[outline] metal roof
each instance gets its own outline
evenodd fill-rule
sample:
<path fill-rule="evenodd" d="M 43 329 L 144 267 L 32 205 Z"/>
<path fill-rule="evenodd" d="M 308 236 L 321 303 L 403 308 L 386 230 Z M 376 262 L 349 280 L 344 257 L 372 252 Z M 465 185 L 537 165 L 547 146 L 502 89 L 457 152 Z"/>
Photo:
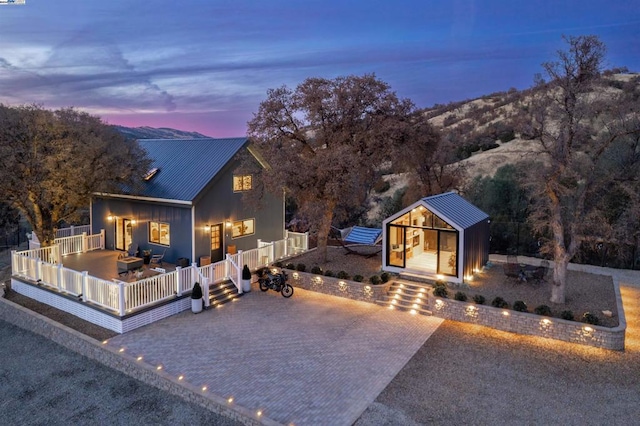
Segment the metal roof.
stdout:
<path fill-rule="evenodd" d="M 445 193 L 423 198 L 421 201 L 431 210 L 435 210 L 443 216 L 442 219 L 453 225 L 457 225 L 464 229 L 469 228 L 474 225 L 489 218 L 487 214 L 454 192 Z"/>
<path fill-rule="evenodd" d="M 203 139 L 144 139 L 138 141 L 140 145 L 148 154 L 152 161 L 151 168 L 157 168 L 157 172 L 147 181 L 142 181 L 142 190 L 134 195 L 155 198 L 173 200 L 193 201 L 198 195 L 247 142 L 247 138 Z M 141 178 L 149 171 L 145 170 L 140 172 Z"/>

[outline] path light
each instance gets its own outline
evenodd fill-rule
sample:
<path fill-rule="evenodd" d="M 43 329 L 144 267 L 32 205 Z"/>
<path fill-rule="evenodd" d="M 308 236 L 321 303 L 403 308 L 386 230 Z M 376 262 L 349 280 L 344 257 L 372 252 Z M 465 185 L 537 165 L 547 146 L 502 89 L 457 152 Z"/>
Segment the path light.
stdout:
<path fill-rule="evenodd" d="M 178 375 L 178 380 L 181 381 L 185 378 L 183 377 L 185 376 L 181 375 L 179 377 Z"/>
<path fill-rule="evenodd" d="M 202 391 L 204 392 L 207 391 L 207 386 L 206 385 L 202 387 Z"/>
<path fill-rule="evenodd" d="M 258 410 L 256 413 L 257 416 L 260 417 L 261 417 L 263 413 L 262 410 Z"/>
<path fill-rule="evenodd" d="M 508 316 L 511 314 L 507 311 L 502 311 L 502 315 L 504 316 Z"/>
<path fill-rule="evenodd" d="M 125 351 L 125 348 L 123 347 L 119 349 L 119 352 L 122 353 Z"/>
<path fill-rule="evenodd" d="M 156 368 L 158 371 L 161 370 L 162 370 L 162 365 L 158 365 Z"/>
<path fill-rule="evenodd" d="M 229 397 L 227 400 L 228 404 L 232 404 L 234 400 L 234 398 L 233 397 Z"/>
<path fill-rule="evenodd" d="M 142 356 L 138 356 L 137 359 L 137 361 L 140 361 L 144 358 Z"/>

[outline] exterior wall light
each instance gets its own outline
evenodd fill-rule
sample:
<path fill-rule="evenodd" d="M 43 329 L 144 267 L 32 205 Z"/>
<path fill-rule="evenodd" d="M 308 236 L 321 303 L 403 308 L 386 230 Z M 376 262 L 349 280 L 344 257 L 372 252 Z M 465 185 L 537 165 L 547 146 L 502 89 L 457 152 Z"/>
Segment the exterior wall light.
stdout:
<path fill-rule="evenodd" d="M 204 229 L 205 233 L 209 233 L 211 230 L 211 225 L 208 224 L 204 226 Z"/>
<path fill-rule="evenodd" d="M 112 214 L 110 214 L 107 216 L 107 220 L 110 222 L 113 221 L 114 217 Z"/>

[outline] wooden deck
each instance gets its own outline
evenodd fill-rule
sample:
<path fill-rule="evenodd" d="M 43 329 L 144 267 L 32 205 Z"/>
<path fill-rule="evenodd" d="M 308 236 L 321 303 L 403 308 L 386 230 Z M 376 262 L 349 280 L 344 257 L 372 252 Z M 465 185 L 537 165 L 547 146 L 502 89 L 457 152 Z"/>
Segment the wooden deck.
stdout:
<path fill-rule="evenodd" d="M 79 271 L 87 271 L 92 276 L 108 280 L 116 279 L 125 280 L 118 275 L 117 260 L 121 252 L 110 250 L 96 250 L 87 253 L 67 255 L 62 258 L 62 263 L 64 267 Z M 168 272 L 175 270 L 175 265 L 163 262 L 161 266 Z M 150 265 L 143 265 L 143 269 L 148 269 Z"/>

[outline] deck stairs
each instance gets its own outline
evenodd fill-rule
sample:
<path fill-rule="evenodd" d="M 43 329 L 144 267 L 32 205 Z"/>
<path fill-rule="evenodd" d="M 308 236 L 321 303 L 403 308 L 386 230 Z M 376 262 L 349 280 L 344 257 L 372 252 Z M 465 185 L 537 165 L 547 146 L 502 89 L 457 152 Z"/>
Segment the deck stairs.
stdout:
<path fill-rule="evenodd" d="M 242 294 L 238 294 L 238 290 L 234 283 L 230 281 L 220 283 L 211 285 L 209 289 L 209 293 L 210 307 L 213 308 L 217 307 L 229 302 L 232 302 L 238 299 Z"/>
<path fill-rule="evenodd" d="M 376 300 L 376 304 L 392 309 L 411 312 L 413 314 L 432 315 L 432 313 L 428 308 L 428 295 L 433 288 L 428 284 L 403 280 L 395 280 L 386 295 Z"/>

